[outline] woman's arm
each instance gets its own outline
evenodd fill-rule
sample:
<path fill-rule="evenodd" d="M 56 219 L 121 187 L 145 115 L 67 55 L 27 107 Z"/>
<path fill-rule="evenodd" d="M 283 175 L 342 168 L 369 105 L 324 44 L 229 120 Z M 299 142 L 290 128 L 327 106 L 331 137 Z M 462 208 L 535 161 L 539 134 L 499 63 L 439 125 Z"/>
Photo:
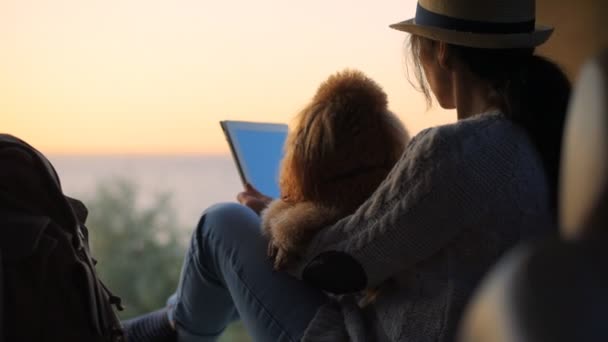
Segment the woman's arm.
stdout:
<path fill-rule="evenodd" d="M 311 242 L 301 263 L 291 270 L 298 276 L 331 292 L 348 292 L 376 286 L 388 278 L 433 255 L 457 235 L 462 228 L 474 224 L 479 198 L 486 198 L 485 193 L 492 191 L 491 180 L 487 187 L 479 187 L 480 181 L 476 178 L 484 176 L 469 157 L 476 150 L 463 151 L 460 142 L 455 143 L 441 128 L 427 130 L 415 137 L 406 150 L 403 157 L 376 191 L 354 214 L 319 232 Z"/>

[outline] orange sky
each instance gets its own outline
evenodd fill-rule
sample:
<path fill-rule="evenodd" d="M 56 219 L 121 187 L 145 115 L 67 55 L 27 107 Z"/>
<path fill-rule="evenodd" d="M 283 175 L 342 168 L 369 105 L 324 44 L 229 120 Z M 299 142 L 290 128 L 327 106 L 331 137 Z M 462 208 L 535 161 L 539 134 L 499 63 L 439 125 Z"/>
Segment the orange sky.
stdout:
<path fill-rule="evenodd" d="M 311 0 L 300 2 L 269 0 L 241 1 L 164 0 L 1 0 L 0 8 L 0 131 L 17 135 L 47 153 L 229 153 L 218 122 L 224 119 L 288 122 L 315 92 L 316 88 L 329 74 L 347 67 L 360 69 L 380 83 L 388 94 L 391 107 L 414 133 L 433 124 L 454 121 L 455 113 L 436 110 L 426 113 L 423 97 L 410 86 L 405 76 L 403 43 L 406 35 L 389 29 L 386 25 L 413 16 L 416 0 L 387 0 L 378 7 L 378 2 L 355 0 Z"/>

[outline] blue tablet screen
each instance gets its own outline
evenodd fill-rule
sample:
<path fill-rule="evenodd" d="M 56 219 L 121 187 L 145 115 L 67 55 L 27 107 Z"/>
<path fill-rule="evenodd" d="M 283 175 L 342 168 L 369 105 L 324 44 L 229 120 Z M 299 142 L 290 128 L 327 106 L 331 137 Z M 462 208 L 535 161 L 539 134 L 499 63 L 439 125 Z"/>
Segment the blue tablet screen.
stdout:
<path fill-rule="evenodd" d="M 287 126 L 285 125 L 283 130 L 264 131 L 251 129 L 239 128 L 232 130 L 233 136 L 233 143 L 238 152 L 242 170 L 246 179 L 261 192 L 271 197 L 276 198 L 280 195 L 278 180 L 280 163 L 283 155 L 283 147 L 287 134 Z"/>

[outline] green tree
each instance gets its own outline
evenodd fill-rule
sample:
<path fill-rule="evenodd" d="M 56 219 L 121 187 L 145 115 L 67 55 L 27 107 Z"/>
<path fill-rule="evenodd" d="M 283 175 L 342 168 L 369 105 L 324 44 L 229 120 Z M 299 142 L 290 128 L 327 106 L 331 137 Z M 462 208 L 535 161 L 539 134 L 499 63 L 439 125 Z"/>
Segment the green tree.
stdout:
<path fill-rule="evenodd" d="M 102 279 L 114 293 L 121 297 L 126 308 L 123 312 L 119 312 L 120 318 L 125 319 L 158 309 L 164 306 L 168 295 L 174 292 L 176 288 L 186 247 L 185 242 L 189 238 L 183 234 L 188 231 L 179 226 L 176 213 L 172 206 L 171 197 L 168 193 L 158 194 L 148 206 L 142 206 L 138 201 L 138 189 L 134 182 L 123 179 L 102 181 L 97 187 L 94 196 L 84 200 L 90 212 L 87 224 L 90 234 L 90 242 L 93 255 L 98 260 L 97 269 Z M 238 323 L 230 326 L 219 341 L 225 342 L 250 341 L 242 324 Z"/>
<path fill-rule="evenodd" d="M 93 198 L 86 202 L 90 213 L 87 222 L 89 228 L 92 253 L 99 261 L 97 268 L 101 278 L 107 283 L 110 288 L 122 297 L 126 308 L 121 314 L 122 319 L 164 307 L 167 296 L 175 290 L 179 277 L 182 260 L 185 250 L 180 233 L 185 231 L 176 225 L 177 220 L 168 194 L 159 194 L 149 206 L 143 208 L 137 201 L 137 189 L 134 183 L 122 180 L 100 182 Z"/>

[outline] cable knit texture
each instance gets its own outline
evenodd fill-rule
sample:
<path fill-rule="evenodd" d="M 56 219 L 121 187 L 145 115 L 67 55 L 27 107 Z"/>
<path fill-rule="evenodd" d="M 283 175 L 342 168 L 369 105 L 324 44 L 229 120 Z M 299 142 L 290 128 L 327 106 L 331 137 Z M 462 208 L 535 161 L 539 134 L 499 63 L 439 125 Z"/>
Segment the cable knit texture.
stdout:
<path fill-rule="evenodd" d="M 353 214 L 316 234 L 300 263 L 290 270 L 300 278 L 307 264 L 322 252 L 335 251 L 347 253 L 358 261 L 365 271 L 368 287 L 381 287 L 380 294 L 374 303 L 364 308 L 357 306 L 359 294 L 338 295 L 330 304 L 320 309 L 306 331 L 303 341 L 451 341 L 454 337 L 459 319 L 467 300 L 482 276 L 507 249 L 523 238 L 531 238 L 550 232 L 554 227 L 548 203 L 549 192 L 541 161 L 525 132 L 498 113 L 488 113 L 447 125 L 424 130 L 412 140 L 401 159 L 375 193 Z"/>

